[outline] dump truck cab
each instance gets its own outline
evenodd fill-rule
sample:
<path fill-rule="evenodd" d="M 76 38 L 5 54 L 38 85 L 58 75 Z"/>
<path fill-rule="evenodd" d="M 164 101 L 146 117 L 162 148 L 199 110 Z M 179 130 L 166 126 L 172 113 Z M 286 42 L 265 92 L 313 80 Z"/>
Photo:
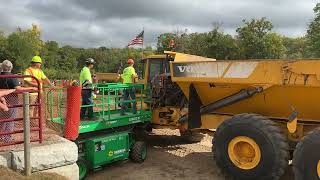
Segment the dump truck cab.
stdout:
<path fill-rule="evenodd" d="M 169 66 L 169 62 L 166 55 L 151 55 L 146 58 L 139 61 L 139 62 L 143 68 L 142 67 L 143 71 L 139 75 L 139 77 L 141 77 L 140 83 L 146 84 L 145 85 L 145 87 L 149 86 L 151 82 L 151 81 L 155 79 L 155 77 L 159 76 L 162 74 L 166 73 L 170 73 Z"/>
<path fill-rule="evenodd" d="M 188 129 L 187 123 L 180 123 L 179 120 L 183 114 L 185 114 L 187 110 L 187 104 L 188 106 L 187 98 L 179 86 L 171 80 L 171 70 L 170 63 L 174 61 L 182 62 L 195 61 L 215 61 L 215 59 L 211 59 L 193 55 L 171 52 L 166 50 L 165 54 L 159 55 L 152 55 L 140 61 L 143 67 L 143 71 L 140 77 L 144 77 L 138 82 L 142 83 L 147 91 L 150 91 L 150 96 L 152 99 L 150 105 L 152 109 L 153 117 L 152 121 L 153 127 L 162 128 L 166 128 L 179 129 L 182 131 Z M 209 128 L 205 128 L 206 130 Z"/>

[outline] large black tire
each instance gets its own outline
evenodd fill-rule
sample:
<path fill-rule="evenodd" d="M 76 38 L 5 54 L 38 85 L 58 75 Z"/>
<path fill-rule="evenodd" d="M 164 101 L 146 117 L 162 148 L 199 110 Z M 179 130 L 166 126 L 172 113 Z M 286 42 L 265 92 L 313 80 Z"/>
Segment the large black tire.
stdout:
<path fill-rule="evenodd" d="M 288 164 L 289 152 L 289 148 L 287 140 L 284 134 L 282 133 L 280 128 L 276 126 L 276 124 L 270 120 L 262 116 L 254 114 L 239 114 L 223 122 L 218 128 L 213 139 L 213 152 L 217 166 L 221 169 L 223 173 L 236 179 L 252 179 L 256 180 L 269 179 L 278 179 L 283 175 Z M 260 155 L 255 165 L 249 168 L 243 168 L 243 166 L 236 165 L 231 159 L 228 150 L 236 148 L 234 146 L 230 145 L 233 140 L 242 137 L 247 137 L 253 141 L 260 150 Z M 254 150 L 254 152 L 258 152 L 258 150 Z M 247 162 L 253 162 L 252 160 Z"/>
<path fill-rule="evenodd" d="M 147 146 L 145 142 L 143 141 L 139 141 L 135 142 L 135 143 L 131 149 L 130 154 L 129 154 L 131 159 L 135 162 L 137 163 L 141 163 L 144 162 L 147 156 Z"/>
<path fill-rule="evenodd" d="M 294 152 L 293 159 L 293 169 L 295 177 L 296 180 L 319 180 L 320 178 L 320 128 L 318 128 L 307 135 L 298 143 Z"/>
<path fill-rule="evenodd" d="M 79 168 L 79 178 L 80 180 L 84 180 L 86 178 L 89 171 L 88 167 L 88 163 L 84 158 L 80 157 L 77 162 L 77 164 Z"/>

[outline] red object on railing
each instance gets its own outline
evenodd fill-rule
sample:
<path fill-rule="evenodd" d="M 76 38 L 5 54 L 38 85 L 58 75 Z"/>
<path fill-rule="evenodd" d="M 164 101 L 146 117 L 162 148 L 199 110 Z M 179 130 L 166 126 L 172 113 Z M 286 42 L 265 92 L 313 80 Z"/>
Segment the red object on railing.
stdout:
<path fill-rule="evenodd" d="M 8 105 L 9 111 L 7 112 L 0 110 L 0 147 L 24 143 L 23 134 L 24 133 L 23 124 L 24 120 L 23 115 L 23 102 L 22 95 L 24 92 L 35 93 L 32 95 L 30 95 L 30 111 L 36 113 L 30 113 L 30 123 L 31 137 L 30 142 L 43 142 L 43 119 L 42 112 L 43 108 L 41 100 L 41 94 L 40 83 L 34 76 L 18 75 L 0 75 L 0 79 L 8 78 L 12 78 L 20 80 L 20 82 L 24 82 L 24 78 L 30 78 L 35 79 L 38 85 L 36 90 L 20 91 L 16 91 L 4 97 L 6 100 Z"/>
<path fill-rule="evenodd" d="M 81 90 L 82 90 L 80 86 L 69 86 L 67 89 L 67 112 L 65 121 L 64 136 L 65 138 L 70 140 L 74 140 L 78 137 L 79 131 L 80 120 L 81 100 Z"/>

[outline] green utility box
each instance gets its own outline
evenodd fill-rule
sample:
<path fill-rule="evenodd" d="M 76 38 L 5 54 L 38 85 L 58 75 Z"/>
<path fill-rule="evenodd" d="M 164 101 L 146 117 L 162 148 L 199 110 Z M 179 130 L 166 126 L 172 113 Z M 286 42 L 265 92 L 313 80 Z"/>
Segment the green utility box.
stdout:
<path fill-rule="evenodd" d="M 130 159 L 134 161 L 139 163 L 143 162 L 146 158 L 147 153 L 147 149 L 146 144 L 142 141 L 135 141 L 131 132 L 127 131 L 119 133 L 112 133 L 108 135 L 93 137 L 87 139 L 81 140 L 77 142 L 79 154 L 79 159 L 77 163 L 79 167 L 80 174 L 80 178 L 82 179 L 87 175 L 88 170 L 101 168 L 101 166 L 117 161 Z"/>
<path fill-rule="evenodd" d="M 91 105 L 82 105 L 81 108 L 93 107 L 94 111 L 92 120 L 85 119 L 81 119 L 79 127 L 79 137 L 74 141 L 78 145 L 79 157 L 77 163 L 79 167 L 80 179 L 84 179 L 89 171 L 97 169 L 104 165 L 117 161 L 129 159 L 133 160 L 134 162 L 141 163 L 146 159 L 147 153 L 147 147 L 145 141 L 136 141 L 135 137 L 140 131 L 144 131 L 145 127 L 151 122 L 151 111 L 145 103 L 147 98 L 148 100 L 147 93 L 142 84 L 121 84 L 112 83 L 108 84 L 99 84 L 95 85 L 96 97 Z M 47 115 L 52 122 L 64 125 L 65 93 L 65 89 L 61 89 L 54 91 L 49 91 L 46 96 L 49 115 Z M 130 88 L 134 89 L 136 93 L 136 99 L 126 100 L 122 100 L 122 92 Z M 125 112 L 125 115 L 121 115 L 121 105 L 125 103 L 128 105 L 135 102 L 138 106 L 136 111 L 128 107 Z"/>
<path fill-rule="evenodd" d="M 92 168 L 97 168 L 107 162 L 109 162 L 121 160 L 128 159 L 129 155 L 129 150 L 131 146 L 132 141 L 129 133 L 127 132 L 123 132 L 123 133 L 108 135 L 110 136 L 105 136 L 89 139 L 85 141 L 84 148 L 85 154 L 84 158 L 89 160 L 88 165 Z"/>

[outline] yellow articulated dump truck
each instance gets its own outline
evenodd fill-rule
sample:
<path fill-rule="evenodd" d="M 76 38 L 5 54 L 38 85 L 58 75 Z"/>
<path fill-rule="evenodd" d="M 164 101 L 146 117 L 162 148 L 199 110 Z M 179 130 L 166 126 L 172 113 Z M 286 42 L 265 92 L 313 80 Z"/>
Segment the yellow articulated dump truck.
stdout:
<path fill-rule="evenodd" d="M 117 79 L 118 77 L 118 73 L 97 73 L 95 74 L 96 76 L 98 81 L 101 82 L 115 82 L 119 79 Z"/>
<path fill-rule="evenodd" d="M 213 154 L 218 166 L 222 171 L 236 179 L 280 179 L 288 165 L 289 160 L 293 159 L 293 168 L 296 179 L 301 180 L 308 180 L 319 179 L 320 173 L 320 128 L 320 60 L 241 60 L 223 61 L 174 52 L 165 52 L 165 55 L 153 55 L 143 60 L 144 66 L 144 79 L 140 81 L 145 84 L 145 88 L 150 90 L 152 98 L 150 105 L 153 111 L 153 117 L 152 124 L 153 128 L 159 128 L 166 127 L 180 129 L 181 134 L 198 130 L 215 130 L 213 141 Z"/>

